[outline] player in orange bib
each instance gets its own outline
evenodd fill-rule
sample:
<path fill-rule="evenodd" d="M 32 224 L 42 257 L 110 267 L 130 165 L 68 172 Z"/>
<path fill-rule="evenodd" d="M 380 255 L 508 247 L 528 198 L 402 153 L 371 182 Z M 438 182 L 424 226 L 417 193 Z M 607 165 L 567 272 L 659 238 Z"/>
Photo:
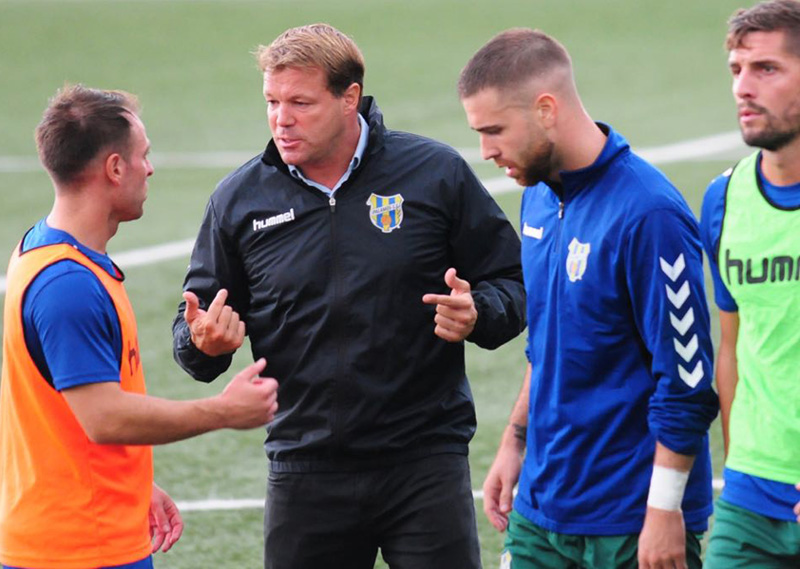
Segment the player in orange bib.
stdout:
<path fill-rule="evenodd" d="M 258 376 L 267 363 L 261 359 L 235 376 L 220 395 L 201 400 L 171 401 L 146 395 L 135 318 L 123 284 L 124 275 L 106 254 L 106 246 L 121 222 L 137 219 L 142 215 L 149 177 L 154 172 L 148 158 L 149 144 L 135 98 L 126 93 L 67 86 L 51 100 L 35 133 L 40 158 L 52 179 L 56 191 L 52 212 L 27 232 L 12 255 L 8 270 L 4 317 L 2 384 L 0 390 L 0 561 L 3 567 L 33 569 L 152 568 L 152 552 L 169 549 L 181 535 L 183 524 L 173 500 L 153 483 L 151 445 L 171 442 L 221 428 L 251 429 L 271 421 L 277 409 L 277 381 Z M 208 309 L 209 315 L 227 324 L 224 333 L 236 337 L 244 334 L 244 326 L 223 309 L 225 292 Z"/>

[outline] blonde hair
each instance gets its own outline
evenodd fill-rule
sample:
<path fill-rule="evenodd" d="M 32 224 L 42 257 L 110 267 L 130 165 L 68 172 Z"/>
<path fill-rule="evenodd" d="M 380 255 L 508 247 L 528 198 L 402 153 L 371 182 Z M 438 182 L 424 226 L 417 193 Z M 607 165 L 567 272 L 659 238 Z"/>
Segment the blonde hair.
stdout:
<path fill-rule="evenodd" d="M 328 24 L 320 23 L 293 28 L 285 31 L 268 46 L 259 46 L 255 53 L 261 72 L 272 72 L 286 68 L 319 68 L 325 73 L 329 90 L 334 96 L 341 97 L 351 84 L 356 83 L 363 89 L 363 80 L 365 69 L 363 56 L 356 44 L 351 38 Z"/>

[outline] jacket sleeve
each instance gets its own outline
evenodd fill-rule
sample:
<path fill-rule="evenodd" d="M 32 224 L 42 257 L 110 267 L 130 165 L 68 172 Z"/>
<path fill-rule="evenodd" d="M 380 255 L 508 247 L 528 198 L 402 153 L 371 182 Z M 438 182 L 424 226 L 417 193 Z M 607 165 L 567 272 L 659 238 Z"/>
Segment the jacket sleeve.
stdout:
<path fill-rule="evenodd" d="M 194 292 L 198 297 L 201 309 L 206 309 L 221 288 L 226 288 L 229 294 L 227 303 L 237 312 L 242 320 L 246 321 L 247 309 L 247 299 L 246 278 L 237 249 L 221 228 L 212 199 L 207 206 L 193 250 L 182 290 Z M 194 378 L 200 381 L 211 382 L 228 369 L 231 363 L 233 355 L 229 354 L 214 357 L 206 355 L 195 347 L 191 340 L 189 329 L 184 317 L 185 302 L 180 302 L 178 312 L 173 322 L 173 354 L 177 363 Z"/>
<path fill-rule="evenodd" d="M 466 163 L 460 157 L 456 166 L 454 215 L 450 238 L 450 245 L 455 267 L 460 278 L 467 280 L 470 284 L 478 315 L 475 328 L 467 339 L 483 348 L 494 349 L 514 338 L 525 329 L 525 296 L 520 259 L 520 242 L 519 237 L 503 212 L 486 190 Z"/>
<path fill-rule="evenodd" d="M 701 450 L 710 425 L 719 409 L 718 398 L 712 387 L 712 363 L 713 353 L 710 335 L 710 319 L 705 295 L 701 245 L 696 221 L 690 213 L 666 208 L 651 211 L 636 223 L 629 234 L 625 252 L 625 272 L 635 321 L 649 357 L 655 388 L 649 403 L 648 423 L 657 440 L 674 452 L 687 455 L 696 455 Z"/>

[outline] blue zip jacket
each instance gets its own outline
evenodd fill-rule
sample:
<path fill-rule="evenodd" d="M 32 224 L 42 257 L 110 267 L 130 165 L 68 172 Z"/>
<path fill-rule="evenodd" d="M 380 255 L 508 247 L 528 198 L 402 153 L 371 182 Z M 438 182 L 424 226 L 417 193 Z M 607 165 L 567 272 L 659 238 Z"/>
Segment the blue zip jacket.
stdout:
<path fill-rule="evenodd" d="M 712 388 L 712 351 L 708 310 L 704 291 L 701 247 L 696 219 L 679 193 L 662 173 L 631 151 L 626 140 L 607 125 L 598 125 L 609 136 L 603 150 L 591 167 L 561 173 L 561 185 L 541 183 L 525 190 L 521 209 L 523 270 L 526 288 L 529 331 L 527 354 L 532 367 L 527 451 L 515 506 L 522 515 L 548 530 L 569 534 L 604 535 L 639 533 L 643 524 L 656 440 L 677 453 L 697 456 L 682 504 L 687 528 L 692 531 L 705 531 L 712 508 L 711 468 L 707 432 L 718 411 L 718 399 Z"/>

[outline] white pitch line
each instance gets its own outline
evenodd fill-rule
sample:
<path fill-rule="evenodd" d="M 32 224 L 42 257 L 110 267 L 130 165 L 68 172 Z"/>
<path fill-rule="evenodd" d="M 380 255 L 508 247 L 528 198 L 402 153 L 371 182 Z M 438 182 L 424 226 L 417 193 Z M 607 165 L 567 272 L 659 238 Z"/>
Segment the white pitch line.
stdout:
<path fill-rule="evenodd" d="M 176 505 L 181 512 L 202 511 L 237 510 L 250 509 L 263 509 L 265 504 L 265 499 L 206 499 L 208 500 L 188 501 L 176 501 Z"/>
<path fill-rule="evenodd" d="M 638 153 L 655 164 L 665 164 L 688 160 L 702 160 L 718 155 L 736 151 L 744 155 L 747 150 L 738 132 L 729 132 L 667 145 L 640 149 Z M 241 152 L 208 152 L 206 153 L 174 153 L 154 154 L 153 159 L 154 164 L 162 168 L 198 168 L 209 167 L 218 168 L 235 167 L 251 158 L 252 154 Z M 122 268 L 138 266 L 179 258 L 191 254 L 193 239 L 186 239 L 156 246 L 137 249 L 112 255 L 115 261 Z M 0 173 L 35 171 L 41 170 L 36 158 L 24 157 L 0 157 Z M 521 190 L 514 180 L 504 176 L 500 176 L 481 181 L 491 194 L 497 195 Z M 475 149 L 459 149 L 467 161 L 473 164 L 480 159 L 480 152 Z M 0 274 L 0 294 L 4 294 L 6 289 L 6 277 Z"/>
<path fill-rule="evenodd" d="M 689 160 L 693 161 L 704 160 L 717 155 L 734 151 L 741 152 L 743 157 L 749 150 L 742 140 L 739 130 L 666 145 L 639 149 L 638 153 L 644 158 L 657 165 Z"/>
<path fill-rule="evenodd" d="M 131 267 L 151 264 L 166 260 L 170 260 L 191 254 L 195 239 L 185 239 L 164 244 L 120 253 L 113 255 L 114 262 L 124 269 Z"/>
<path fill-rule="evenodd" d="M 747 150 L 738 131 L 734 131 L 660 146 L 639 149 L 638 153 L 646 159 L 656 164 L 663 164 L 686 160 L 701 160 L 716 155 L 734 150 Z M 212 169 L 235 168 L 252 158 L 256 153 L 249 151 L 221 151 L 217 152 L 153 152 L 151 160 L 156 169 Z M 0 156 L 0 173 L 21 173 L 38 172 L 42 169 L 37 156 Z M 474 165 L 482 162 L 480 150 L 475 148 L 459 148 L 459 152 L 469 163 Z"/>
<path fill-rule="evenodd" d="M 208 511 L 240 510 L 251 509 L 264 509 L 264 498 L 261 499 L 211 499 L 192 501 L 177 501 L 176 503 L 181 512 L 190 512 L 197 511 L 201 512 Z M 482 500 L 484 496 L 483 490 L 479 489 L 474 489 L 471 494 L 475 500 Z M 713 479 L 712 484 L 714 490 L 721 490 L 724 484 L 722 479 Z"/>

